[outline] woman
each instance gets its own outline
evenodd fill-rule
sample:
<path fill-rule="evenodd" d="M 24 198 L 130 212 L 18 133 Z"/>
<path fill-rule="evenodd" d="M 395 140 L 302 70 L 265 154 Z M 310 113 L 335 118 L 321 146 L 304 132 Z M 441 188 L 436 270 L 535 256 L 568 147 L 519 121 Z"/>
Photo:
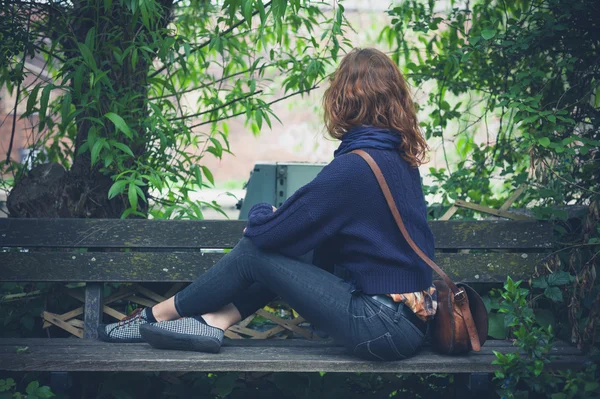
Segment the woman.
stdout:
<path fill-rule="evenodd" d="M 434 258 L 434 239 L 426 219 L 426 208 L 418 167 L 428 147 L 419 130 L 413 103 L 406 83 L 397 66 L 382 52 L 372 49 L 355 49 L 345 56 L 324 95 L 325 124 L 331 136 L 342 141 L 332 160 L 314 180 L 300 189 L 278 209 L 264 203 L 255 205 L 249 212 L 247 227 L 240 242 L 212 268 L 175 296 L 151 308 L 139 310 L 121 322 L 99 326 L 100 339 L 112 342 L 146 342 L 157 348 L 219 352 L 225 329 L 250 315 L 278 296 L 314 325 L 328 333 L 355 355 L 370 360 L 398 360 L 413 355 L 420 346 L 436 307 L 431 270 L 411 249 L 396 225 L 373 173 L 361 157 L 349 152 L 362 148 L 376 160 L 389 184 L 407 229 L 415 242 L 429 257 Z M 351 277 L 347 282 L 326 271 L 334 264 L 345 268 Z M 297 257 L 315 250 L 315 265 L 304 263 Z"/>

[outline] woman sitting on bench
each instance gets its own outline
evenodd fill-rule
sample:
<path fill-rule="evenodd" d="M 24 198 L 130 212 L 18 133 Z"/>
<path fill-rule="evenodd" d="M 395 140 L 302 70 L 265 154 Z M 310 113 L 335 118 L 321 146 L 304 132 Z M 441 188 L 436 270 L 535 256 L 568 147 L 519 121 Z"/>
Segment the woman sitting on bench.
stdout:
<path fill-rule="evenodd" d="M 329 334 L 356 356 L 372 360 L 399 360 L 413 355 L 422 344 L 428 323 L 435 313 L 437 305 L 431 270 L 409 246 L 396 224 L 373 172 L 360 156 L 351 152 L 358 149 L 365 150 L 377 163 L 383 172 L 409 234 L 427 256 L 434 258 L 434 238 L 427 221 L 427 212 L 418 167 L 422 163 L 428 147 L 420 132 L 408 86 L 398 68 L 388 56 L 375 49 L 355 49 L 345 56 L 332 78 L 323 100 L 325 125 L 331 137 L 342 140 L 332 162 L 324 168 L 314 180 L 301 188 L 278 209 L 267 203 L 256 204 L 249 212 L 247 226 L 240 242 L 213 267 L 177 295 L 151 308 L 140 309 L 118 323 L 98 326 L 99 339 L 111 342 L 146 342 L 157 348 L 210 352 L 219 352 L 226 329 L 260 309 L 279 296 L 311 323 Z M 333 264 L 344 267 L 351 277 L 346 281 L 328 272 Z M 314 265 L 302 262 L 298 257 L 314 250 Z"/>

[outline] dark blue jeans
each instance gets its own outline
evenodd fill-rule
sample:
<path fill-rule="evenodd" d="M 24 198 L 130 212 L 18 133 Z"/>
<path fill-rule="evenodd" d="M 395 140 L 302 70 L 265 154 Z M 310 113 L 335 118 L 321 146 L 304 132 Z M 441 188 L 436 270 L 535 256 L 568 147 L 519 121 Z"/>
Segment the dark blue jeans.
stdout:
<path fill-rule="evenodd" d="M 424 340 L 424 333 L 407 319 L 402 305 L 393 310 L 365 294 L 355 291 L 350 284 L 332 274 L 313 265 L 272 252 L 259 249 L 247 237 L 243 239 L 213 267 L 175 296 L 175 306 L 180 316 L 193 316 L 215 311 L 229 303 L 233 303 L 244 318 L 250 315 L 278 296 L 284 300 L 310 323 L 326 332 L 355 355 L 368 360 L 399 360 L 414 355 Z"/>

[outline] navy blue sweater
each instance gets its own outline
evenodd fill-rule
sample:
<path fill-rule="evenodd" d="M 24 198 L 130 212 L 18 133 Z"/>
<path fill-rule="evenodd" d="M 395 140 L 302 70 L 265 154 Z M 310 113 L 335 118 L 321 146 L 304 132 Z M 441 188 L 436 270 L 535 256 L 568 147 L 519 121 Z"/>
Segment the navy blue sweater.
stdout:
<path fill-rule="evenodd" d="M 329 164 L 309 183 L 298 190 L 274 213 L 271 204 L 261 203 L 251 207 L 245 234 L 258 247 L 278 252 L 295 258 L 315 249 L 315 256 L 346 268 L 350 273 L 357 288 L 368 294 L 406 293 L 427 289 L 432 284 L 432 271 L 409 246 L 397 227 L 374 175 L 366 162 L 359 155 L 348 153 L 337 157 Z M 426 207 L 418 168 L 411 167 L 400 155 L 398 151 L 366 149 L 379 165 L 389 185 L 407 229 L 416 244 L 430 257 L 434 260 L 434 239 L 426 218 Z"/>

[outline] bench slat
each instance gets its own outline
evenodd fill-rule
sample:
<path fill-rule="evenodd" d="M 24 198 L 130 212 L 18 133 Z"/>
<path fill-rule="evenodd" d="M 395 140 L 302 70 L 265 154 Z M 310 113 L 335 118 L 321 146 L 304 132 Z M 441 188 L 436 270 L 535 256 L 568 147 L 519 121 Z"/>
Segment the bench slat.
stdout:
<path fill-rule="evenodd" d="M 0 247 L 12 247 L 93 248 L 226 248 L 233 247 L 241 236 L 246 221 L 132 220 L 106 219 L 0 219 Z M 552 223 L 545 221 L 498 221 L 433 221 L 429 223 L 436 239 L 436 248 L 441 249 L 470 248 L 512 248 L 516 249 L 539 248 L 552 248 Z"/>
<path fill-rule="evenodd" d="M 337 372 L 386 372 L 431 373 L 492 372 L 495 367 L 491 363 L 495 358 L 491 349 L 498 350 L 498 347 L 484 347 L 481 352 L 458 357 L 444 356 L 425 348 L 415 357 L 400 362 L 374 362 L 361 360 L 347 354 L 344 348 L 332 346 L 316 347 L 268 347 L 224 346 L 219 354 L 209 354 L 180 351 L 155 350 L 144 344 L 96 344 L 84 346 L 72 344 L 73 339 L 53 339 L 61 344 L 46 345 L 34 344 L 32 339 L 17 339 L 13 340 L 0 340 L 0 352 L 3 360 L 0 364 L 0 370 L 21 371 L 205 371 L 237 371 L 312 372 L 316 371 Z M 550 365 L 556 368 L 578 368 L 584 365 L 585 357 L 559 347 L 553 351 L 559 358 Z M 29 348 L 25 351 L 16 354 L 16 346 Z M 503 352 L 515 351 L 511 346 L 502 347 Z"/>
<path fill-rule="evenodd" d="M 21 253 L 9 252 L 0 254 L 0 281 L 65 282 L 189 282 L 212 267 L 223 255 L 218 253 L 179 252 L 116 252 L 112 253 L 100 252 L 74 253 L 56 252 L 35 252 Z M 534 273 L 536 265 L 548 254 L 540 253 L 477 253 L 473 254 L 451 253 L 436 253 L 436 261 L 449 276 L 457 281 L 480 282 L 505 282 L 507 274 L 516 279 L 527 279 Z"/>
<path fill-rule="evenodd" d="M 300 338 L 288 339 L 233 339 L 225 338 L 223 346 L 228 347 L 269 347 L 273 348 L 286 347 L 304 348 L 311 347 L 321 348 L 326 347 L 341 347 L 343 346 L 329 339 L 319 340 L 309 340 Z M 39 347 L 44 347 L 46 352 L 51 352 L 56 350 L 49 347 L 57 347 L 56 351 L 61 351 L 65 344 L 65 339 L 61 338 L 3 338 L 0 342 L 0 353 L 14 353 L 16 347 L 24 347 L 23 342 L 26 342 L 28 348 Z M 562 340 L 555 340 L 553 347 L 553 353 L 562 355 L 569 354 L 581 354 L 581 351 L 574 346 Z M 485 342 L 485 346 L 486 350 L 510 351 L 514 346 L 512 341 L 490 339 Z M 84 347 L 95 346 L 104 348 L 107 343 L 94 339 L 76 339 L 68 338 L 69 347 Z"/>

